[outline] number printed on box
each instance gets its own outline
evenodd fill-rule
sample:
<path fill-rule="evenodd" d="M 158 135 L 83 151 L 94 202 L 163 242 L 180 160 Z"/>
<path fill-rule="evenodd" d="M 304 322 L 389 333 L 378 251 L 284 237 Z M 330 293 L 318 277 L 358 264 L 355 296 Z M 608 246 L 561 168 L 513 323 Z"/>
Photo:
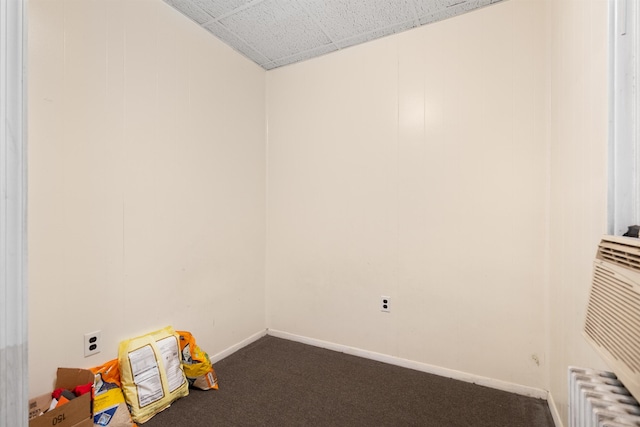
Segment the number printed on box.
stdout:
<path fill-rule="evenodd" d="M 54 418 L 52 418 L 52 425 L 56 425 L 64 421 L 65 419 L 65 415 L 64 413 L 59 415 Z"/>

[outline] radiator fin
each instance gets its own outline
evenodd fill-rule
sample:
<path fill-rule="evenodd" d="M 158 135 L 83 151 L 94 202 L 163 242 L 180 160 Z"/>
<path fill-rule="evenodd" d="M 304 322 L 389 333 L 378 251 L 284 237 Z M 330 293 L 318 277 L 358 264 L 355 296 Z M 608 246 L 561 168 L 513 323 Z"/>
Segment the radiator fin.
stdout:
<path fill-rule="evenodd" d="M 569 427 L 626 427 L 633 426 L 640 427 L 640 405 L 613 373 L 589 369 L 569 367 Z"/>

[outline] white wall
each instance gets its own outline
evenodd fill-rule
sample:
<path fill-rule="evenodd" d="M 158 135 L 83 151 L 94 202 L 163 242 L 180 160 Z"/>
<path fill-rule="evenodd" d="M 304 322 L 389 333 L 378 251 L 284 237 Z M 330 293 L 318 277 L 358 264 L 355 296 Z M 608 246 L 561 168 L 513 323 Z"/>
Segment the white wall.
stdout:
<path fill-rule="evenodd" d="M 269 328 L 532 387 L 546 388 L 546 244 L 548 177 L 547 148 L 544 132 L 544 37 L 540 37 L 544 15 L 539 2 L 514 0 L 313 60 L 271 71 L 267 74 L 268 156 L 267 318 Z M 384 314 L 378 309 L 381 294 L 392 298 L 392 313 Z"/>
<path fill-rule="evenodd" d="M 585 316 L 592 269 L 592 264 L 601 235 L 606 233 L 608 108 L 607 87 L 607 0 L 554 0 L 548 2 L 547 54 L 549 58 L 546 122 L 548 126 L 551 171 L 550 274 L 549 298 L 550 304 L 550 390 L 561 414 L 566 422 L 567 408 L 567 367 L 571 365 L 606 368 L 602 361 L 585 341 L 581 333 Z"/>
<path fill-rule="evenodd" d="M 29 136 L 29 300 L 30 396 L 50 390 L 57 366 L 91 367 L 117 356 L 118 341 L 168 325 L 193 332 L 201 347 L 213 355 L 265 328 L 264 281 L 265 71 L 228 48 L 161 1 L 30 0 L 29 5 Z M 102 329 L 102 353 L 88 358 L 83 358 L 83 333 Z"/>

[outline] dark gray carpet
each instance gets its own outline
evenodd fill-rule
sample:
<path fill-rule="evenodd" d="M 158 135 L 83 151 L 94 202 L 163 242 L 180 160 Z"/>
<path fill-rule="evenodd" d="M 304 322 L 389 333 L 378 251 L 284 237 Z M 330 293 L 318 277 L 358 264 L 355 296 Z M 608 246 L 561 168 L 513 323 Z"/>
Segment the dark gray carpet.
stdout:
<path fill-rule="evenodd" d="M 550 427 L 554 425 L 546 401 L 522 396 L 348 355 L 273 337 L 266 336 L 214 365 L 220 384 L 220 389 L 207 391 L 191 390 L 189 396 L 181 399 L 146 423 L 143 427 L 278 426 L 401 426 L 474 427 Z"/>

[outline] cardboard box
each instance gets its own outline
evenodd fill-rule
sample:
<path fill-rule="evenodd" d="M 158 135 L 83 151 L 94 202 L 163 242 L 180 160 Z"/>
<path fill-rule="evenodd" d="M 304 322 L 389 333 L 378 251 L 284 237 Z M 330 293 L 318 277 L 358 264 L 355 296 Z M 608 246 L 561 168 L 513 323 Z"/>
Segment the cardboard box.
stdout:
<path fill-rule="evenodd" d="M 32 399 L 29 402 L 29 427 L 93 427 L 92 410 L 92 392 L 80 396 L 61 406 L 50 411 L 45 412 L 50 406 L 52 399 L 51 394 L 42 395 Z M 79 385 L 83 385 L 94 382 L 94 375 L 91 371 L 83 369 L 63 368 L 58 368 L 55 389 L 62 388 L 72 390 Z"/>

